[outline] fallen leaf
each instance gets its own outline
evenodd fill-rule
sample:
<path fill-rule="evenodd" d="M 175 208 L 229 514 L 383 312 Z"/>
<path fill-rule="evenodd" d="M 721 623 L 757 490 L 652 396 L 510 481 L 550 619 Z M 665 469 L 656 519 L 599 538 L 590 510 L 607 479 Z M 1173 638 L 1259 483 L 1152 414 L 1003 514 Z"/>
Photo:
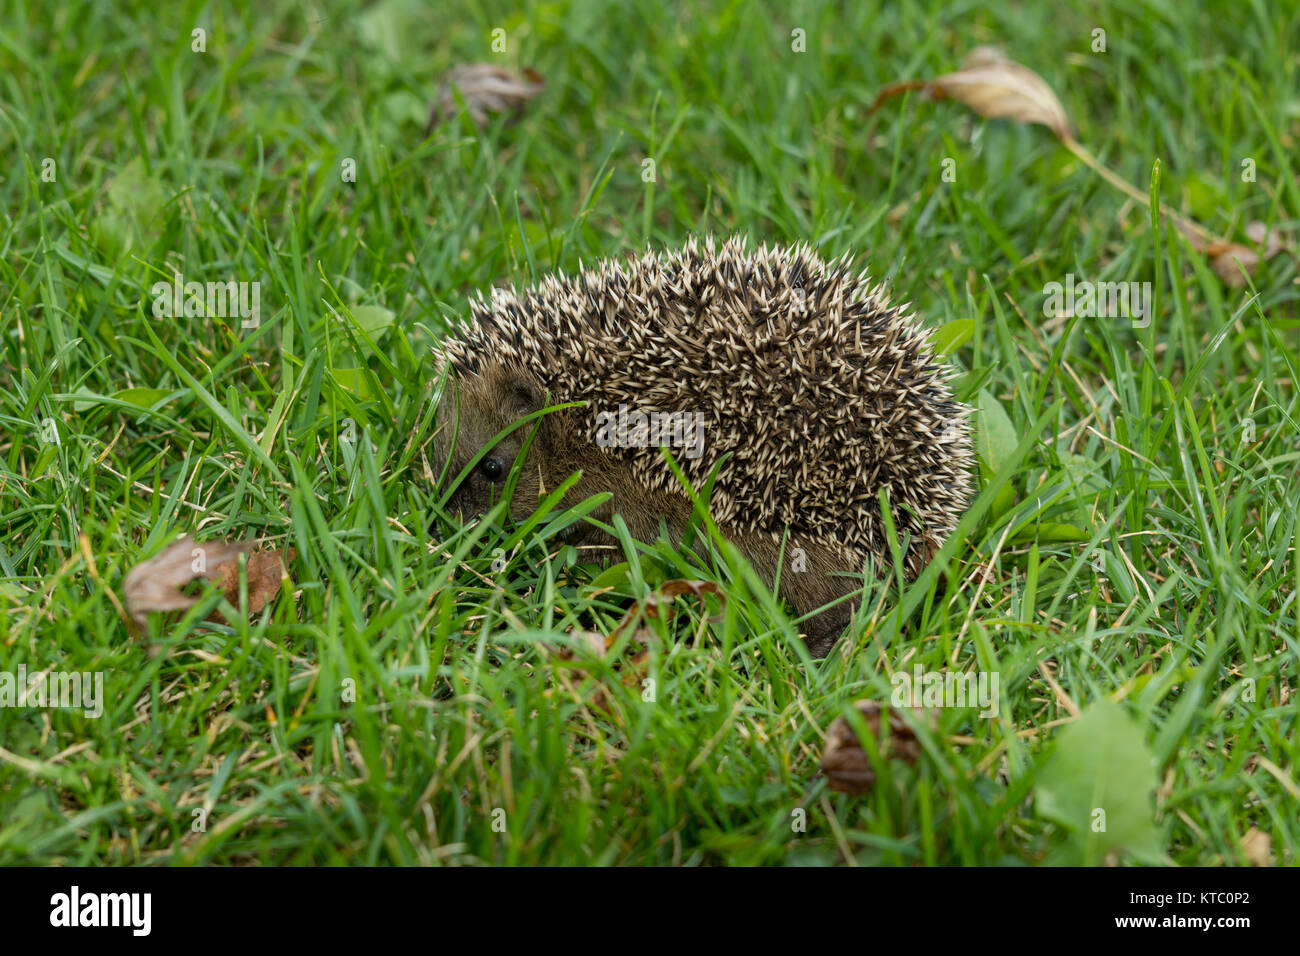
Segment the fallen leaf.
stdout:
<path fill-rule="evenodd" d="M 248 612 L 250 616 L 261 612 L 270 601 L 280 592 L 282 579 L 287 576 L 286 561 L 292 561 L 297 554 L 293 549 L 289 549 L 287 556 L 278 551 L 260 551 L 249 554 L 246 564 L 246 576 L 248 588 Z M 240 585 L 238 563 L 236 559 L 218 565 L 210 579 L 221 588 L 230 604 L 239 607 Z M 219 620 L 221 615 L 215 610 L 212 615 Z"/>
<path fill-rule="evenodd" d="M 1241 849 L 1248 861 L 1255 866 L 1272 866 L 1271 845 L 1271 839 L 1268 834 L 1256 828 L 1252 827 L 1241 839 Z"/>
<path fill-rule="evenodd" d="M 1034 71 L 1008 58 L 996 48 L 985 46 L 971 50 L 958 71 L 942 75 L 931 81 L 907 81 L 886 86 L 876 98 L 868 112 L 875 113 L 883 102 L 909 90 L 919 90 L 934 99 L 950 98 L 963 103 L 987 118 L 1004 118 L 1047 126 L 1063 140 L 1071 137 L 1068 115 L 1049 85 Z"/>
<path fill-rule="evenodd" d="M 140 633 L 144 633 L 149 613 L 184 610 L 196 603 L 197 598 L 182 594 L 178 589 L 198 577 L 206 577 L 209 558 L 214 566 L 237 559 L 239 555 L 251 549 L 252 543 L 205 542 L 201 546 L 188 536 L 168 546 L 156 556 L 133 567 L 124 578 L 123 587 L 126 608 Z"/>
<path fill-rule="evenodd" d="M 959 70 L 928 81 L 912 80 L 889 84 L 877 95 L 868 113 L 875 113 L 884 102 L 914 89 L 933 99 L 952 99 L 963 103 L 986 118 L 1001 118 L 1044 126 L 1052 130 L 1066 148 L 1108 183 L 1144 207 L 1150 203 L 1150 197 L 1103 164 L 1073 136 L 1068 115 L 1048 83 L 1036 72 L 1009 58 L 995 47 L 983 46 L 970 51 Z M 1230 287 L 1242 287 L 1258 267 L 1262 255 L 1255 249 L 1217 236 L 1193 220 L 1158 202 L 1158 208 L 1188 239 L 1192 246 L 1209 257 L 1212 267 L 1221 280 Z M 1262 223 L 1254 222 L 1247 227 L 1246 235 L 1263 248 L 1262 259 L 1269 259 L 1287 247 L 1277 230 L 1268 231 Z"/>
<path fill-rule="evenodd" d="M 675 612 L 670 606 L 676 597 L 688 594 L 695 596 L 699 600 L 701 616 L 706 614 L 705 596 L 711 594 L 725 602 L 725 597 L 715 582 L 681 579 L 674 579 L 665 582 L 639 605 L 645 612 L 647 617 L 659 617 L 661 605 L 665 608 L 663 616 L 665 620 L 671 620 Z M 635 616 L 636 606 L 625 617 L 616 632 L 626 625 Z"/>
<path fill-rule="evenodd" d="M 498 113 L 511 114 L 512 123 L 522 111 L 527 102 L 539 95 L 545 86 L 545 80 L 538 72 L 530 68 L 525 69 L 522 75 L 492 64 L 480 63 L 454 67 L 445 75 L 437 98 L 431 108 L 425 134 L 429 135 L 438 124 L 455 113 L 459 107 L 454 92 L 458 91 L 473 122 L 481 127 L 487 122 L 489 114 Z"/>
<path fill-rule="evenodd" d="M 187 536 L 167 546 L 156 556 L 133 567 L 123 581 L 125 606 L 138 636 L 146 632 L 149 613 L 183 611 L 197 603 L 199 598 L 181 593 L 180 588 L 199 577 L 214 582 L 223 591 L 228 602 L 238 607 L 240 596 L 238 558 L 254 549 L 255 542 L 196 541 Z M 248 584 L 248 612 L 257 614 L 280 592 L 281 580 L 286 575 L 285 562 L 294 560 L 295 552 L 292 548 L 286 553 L 275 551 L 259 551 L 251 554 L 246 564 L 246 577 Z M 208 620 L 225 621 L 215 609 Z"/>
<path fill-rule="evenodd" d="M 1214 244 L 1207 249 L 1213 269 L 1223 282 L 1230 287 L 1237 288 L 1245 286 L 1249 276 L 1254 274 L 1260 261 L 1258 254 L 1251 248 L 1235 243 Z"/>
<path fill-rule="evenodd" d="M 569 636 L 575 639 L 580 646 L 593 656 L 602 657 L 612 644 L 611 639 L 595 631 L 576 629 L 569 632 Z M 564 647 L 558 650 L 559 657 L 566 660 L 572 659 L 576 656 L 572 648 Z"/>
<path fill-rule="evenodd" d="M 573 629 L 567 633 L 578 643 L 578 649 L 587 651 L 593 657 L 604 657 L 630 625 L 644 612 L 646 618 L 659 618 L 667 621 L 673 618 L 676 610 L 670 606 L 676 597 L 689 594 L 699 598 L 701 615 L 706 614 L 705 595 L 712 594 L 725 603 L 725 596 L 714 582 L 680 579 L 674 579 L 665 582 L 643 600 L 633 605 L 607 636 L 591 630 Z M 654 631 L 644 626 L 630 632 L 630 644 L 640 649 L 630 658 L 628 669 L 622 672 L 622 682 L 629 687 L 643 680 L 650 657 L 650 647 L 659 637 Z M 556 655 L 562 661 L 573 661 L 579 656 L 572 647 L 553 648 L 548 646 L 545 650 Z M 590 700 L 591 705 L 602 710 L 609 710 L 609 700 L 602 687 L 598 688 Z"/>
<path fill-rule="evenodd" d="M 1287 244 L 1281 231 L 1276 229 L 1269 229 L 1263 222 L 1255 220 L 1248 224 L 1244 231 L 1246 235 L 1252 242 L 1264 247 L 1264 259 L 1270 259 L 1286 248 Z"/>
<path fill-rule="evenodd" d="M 876 772 L 852 724 L 840 715 L 829 726 L 820 769 L 832 790 L 856 795 L 867 793 L 876 785 Z M 875 700 L 860 700 L 853 703 L 854 708 L 862 715 L 883 759 L 899 759 L 914 765 L 920 757 L 921 745 L 912 727 L 901 714 L 902 709 L 909 709 L 921 720 L 932 726 L 931 715 L 923 709 L 891 707 L 888 712 L 888 741 L 882 741 L 881 729 L 882 705 Z"/>
<path fill-rule="evenodd" d="M 1223 282 L 1230 287 L 1237 288 L 1247 285 L 1248 276 L 1253 275 L 1261 261 L 1269 260 L 1288 247 L 1283 235 L 1278 229 L 1268 229 L 1263 222 L 1252 221 L 1244 230 L 1247 237 L 1261 249 L 1223 240 L 1206 243 L 1203 250 L 1210 258 L 1213 269 Z"/>
<path fill-rule="evenodd" d="M 1036 72 L 1008 58 L 997 48 L 985 46 L 970 51 L 959 71 L 938 77 L 931 85 L 935 96 L 945 96 L 962 102 L 987 118 L 1003 118 L 1046 126 L 1063 139 L 1070 137 L 1070 123 L 1064 108 L 1049 85 Z"/>

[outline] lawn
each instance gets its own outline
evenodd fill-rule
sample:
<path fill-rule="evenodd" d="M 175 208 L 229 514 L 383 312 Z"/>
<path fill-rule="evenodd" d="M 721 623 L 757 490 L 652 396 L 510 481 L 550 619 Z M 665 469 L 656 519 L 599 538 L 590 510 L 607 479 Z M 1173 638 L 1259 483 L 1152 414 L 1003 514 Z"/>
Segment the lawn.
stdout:
<path fill-rule="evenodd" d="M 0 864 L 616 864 L 631 865 L 1296 864 L 1300 859 L 1296 683 L 1300 644 L 1300 287 L 1294 250 L 1300 223 L 1300 22 L 1285 2 L 700 4 L 688 9 L 577 0 L 533 4 L 88 2 L 57 6 L 6 0 L 0 10 L 0 556 Z M 868 577 L 855 623 L 825 661 L 807 657 L 794 619 L 726 548 L 704 557 L 627 537 L 608 570 L 583 563 L 557 532 L 581 516 L 556 509 L 533 523 L 460 526 L 443 512 L 442 462 L 434 455 L 432 350 L 475 292 L 711 234 L 811 244 L 827 259 L 849 253 L 933 328 L 977 421 L 976 499 L 957 535 L 917 581 Z M 265 609 L 249 612 L 200 582 L 189 610 L 154 615 L 133 635 L 123 597 L 126 573 L 186 532 L 202 543 L 256 539 L 288 554 L 288 575 Z M 1070 116 L 1076 138 L 1144 200 L 1117 190 L 1044 127 L 991 118 L 914 90 L 870 110 L 884 86 L 951 72 L 977 46 L 994 45 L 1047 80 Z M 516 117 L 455 115 L 424 132 L 444 74 L 469 62 L 538 71 L 546 86 Z M 851 703 L 891 701 L 902 673 L 991 677 L 995 706 L 925 706 L 879 739 Z M 1233 284 L 1154 205 L 1156 199 L 1215 234 L 1245 245 L 1250 222 L 1277 230 L 1291 245 Z M 103 684 L 97 707 L 20 706 L 4 697 L 3 674 L 90 674 Z M 1057 308 L 1050 289 L 1085 282 L 1150 283 L 1147 318 Z M 876 775 L 865 793 L 838 792 L 819 770 L 829 726 L 843 716 Z M 175 307 L 174 276 L 255 292 L 259 309 Z M 669 580 L 715 582 L 676 598 L 663 595 Z"/>

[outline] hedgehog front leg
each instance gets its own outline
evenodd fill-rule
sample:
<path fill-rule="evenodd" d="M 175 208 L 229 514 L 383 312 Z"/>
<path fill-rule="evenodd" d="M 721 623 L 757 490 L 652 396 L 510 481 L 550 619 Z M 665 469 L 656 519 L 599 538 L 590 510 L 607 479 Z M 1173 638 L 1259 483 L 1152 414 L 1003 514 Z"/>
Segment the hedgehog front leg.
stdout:
<path fill-rule="evenodd" d="M 819 614 L 804 623 L 805 633 L 804 638 L 810 654 L 814 659 L 820 659 L 825 657 L 844 633 L 851 621 L 855 610 L 854 602 L 846 602 Z"/>
<path fill-rule="evenodd" d="M 787 539 L 780 576 L 779 594 L 793 615 L 803 615 L 831 603 L 860 588 L 861 584 L 844 553 L 828 546 L 797 538 Z M 618 508 L 633 538 L 652 542 L 659 534 L 661 520 L 666 524 L 671 542 L 680 546 L 689 515 L 689 506 L 676 497 L 659 492 L 647 492 Z M 740 533 L 724 526 L 720 529 L 726 539 L 740 550 L 769 588 L 776 582 L 778 564 L 782 556 L 780 536 L 765 532 Z M 804 639 L 812 658 L 824 658 L 848 627 L 857 605 L 849 599 L 803 622 Z M 607 560 L 620 551 L 616 538 L 590 527 L 581 534 L 581 553 L 585 559 Z M 705 538 L 696 538 L 694 549 L 707 548 Z M 609 521 L 608 513 L 599 513 L 597 517 Z"/>
<path fill-rule="evenodd" d="M 834 606 L 804 621 L 802 625 L 810 655 L 819 659 L 826 656 L 848 627 L 856 611 L 857 600 L 840 600 L 861 588 L 860 569 L 848 565 L 843 555 L 828 546 L 809 543 L 791 545 L 787 543 L 785 562 L 780 581 L 781 594 L 796 614 L 806 614 L 838 601 Z"/>

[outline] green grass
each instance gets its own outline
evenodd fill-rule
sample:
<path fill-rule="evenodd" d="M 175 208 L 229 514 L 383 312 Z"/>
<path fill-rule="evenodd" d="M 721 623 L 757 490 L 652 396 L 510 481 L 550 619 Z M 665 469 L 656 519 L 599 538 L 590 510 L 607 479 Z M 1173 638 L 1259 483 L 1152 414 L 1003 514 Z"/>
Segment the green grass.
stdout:
<path fill-rule="evenodd" d="M 1180 236 L 1098 179 L 1042 129 L 979 119 L 958 104 L 899 99 L 869 119 L 866 106 L 887 82 L 948 72 L 973 45 L 996 42 L 1052 84 L 1090 149 L 1144 190 L 1158 161 L 1161 199 L 1236 240 L 1251 219 L 1294 232 L 1300 224 L 1300 24 L 1282 3 L 880 4 L 708 4 L 668 16 L 660 3 L 468 4 L 454 15 L 415 0 L 313 7 L 271 0 L 239 13 L 226 4 L 0 4 L 0 670 L 102 671 L 107 701 L 99 720 L 63 709 L 0 708 L 0 863 L 235 863 L 978 864 L 1101 861 L 1116 844 L 1049 806 L 1097 807 L 1149 834 L 1158 853 L 1117 852 L 1121 861 L 1240 866 L 1247 831 L 1267 834 L 1275 863 L 1300 860 L 1297 720 L 1300 288 L 1291 255 L 1264 264 L 1246 290 L 1228 290 Z M 791 621 L 741 566 L 629 543 L 613 590 L 594 588 L 547 518 L 530 529 L 457 528 L 438 515 L 428 350 L 471 291 L 706 233 L 816 243 L 827 257 L 851 251 L 933 326 L 971 318 L 974 335 L 953 354 L 961 398 L 1007 416 L 985 469 L 994 479 L 939 566 L 912 587 L 872 581 L 854 630 L 824 663 L 806 659 Z M 294 547 L 295 598 L 228 627 L 201 623 L 220 597 L 150 627 L 163 655 L 130 636 L 116 605 L 125 572 L 183 531 Z M 888 699 L 890 674 L 917 666 L 999 674 L 999 716 L 942 708 L 915 764 L 887 760 L 871 794 L 840 795 L 816 775 L 826 726 L 856 698 Z M 515 126 L 454 123 L 424 138 L 425 109 L 450 65 L 483 60 L 540 70 L 549 85 Z M 607 632 L 659 580 L 678 576 L 718 581 L 726 601 L 679 600 L 639 665 L 625 636 L 605 660 L 556 655 L 582 628 Z M 150 286 L 179 268 L 188 280 L 261 282 L 261 326 L 202 316 L 154 318 Z M 1154 322 L 1044 317 L 1044 284 L 1075 277 L 1154 283 Z M 1113 724 L 1086 721 L 1110 697 L 1128 717 L 1117 744 L 1143 771 L 1105 780 Z M 193 28 L 207 29 L 207 53 L 191 52 Z M 791 52 L 793 28 L 806 30 L 808 53 Z M 1096 27 L 1107 30 L 1107 53 L 1089 51 Z M 496 27 L 506 30 L 506 54 L 489 49 Z"/>

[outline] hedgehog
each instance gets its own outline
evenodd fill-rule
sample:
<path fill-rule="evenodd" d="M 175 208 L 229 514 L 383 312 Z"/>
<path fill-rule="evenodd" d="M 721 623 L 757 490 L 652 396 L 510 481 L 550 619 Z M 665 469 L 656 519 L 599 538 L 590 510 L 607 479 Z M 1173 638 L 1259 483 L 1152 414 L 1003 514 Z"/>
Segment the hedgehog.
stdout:
<path fill-rule="evenodd" d="M 914 578 L 954 529 L 970 498 L 969 408 L 953 399 L 950 376 L 908 305 L 893 305 L 865 272 L 854 274 L 849 256 L 827 263 L 807 244 L 753 248 L 742 238 L 689 240 L 682 248 L 545 278 L 524 290 L 498 288 L 470 300 L 470 317 L 435 348 L 437 371 L 449 373 L 438 414 L 435 447 L 456 477 L 478 453 L 484 456 L 450 495 L 450 511 L 463 519 L 485 513 L 497 500 L 531 430 L 531 441 L 518 472 L 509 512 L 518 521 L 535 512 L 538 501 L 576 473 L 580 476 L 561 501 L 567 507 L 605 491 L 611 496 L 589 516 L 605 523 L 620 514 L 634 538 L 649 542 L 663 534 L 679 546 L 695 509 L 663 448 L 698 493 L 708 489 L 708 509 L 718 529 L 803 621 L 803 637 L 812 657 L 824 657 L 852 619 L 865 573 L 891 570 L 893 549 L 880 506 L 886 491 L 906 576 Z M 585 521 L 570 528 L 569 540 L 589 548 L 616 543 L 612 536 Z M 504 430 L 532 412 L 568 403 L 511 432 L 487 447 Z"/>

